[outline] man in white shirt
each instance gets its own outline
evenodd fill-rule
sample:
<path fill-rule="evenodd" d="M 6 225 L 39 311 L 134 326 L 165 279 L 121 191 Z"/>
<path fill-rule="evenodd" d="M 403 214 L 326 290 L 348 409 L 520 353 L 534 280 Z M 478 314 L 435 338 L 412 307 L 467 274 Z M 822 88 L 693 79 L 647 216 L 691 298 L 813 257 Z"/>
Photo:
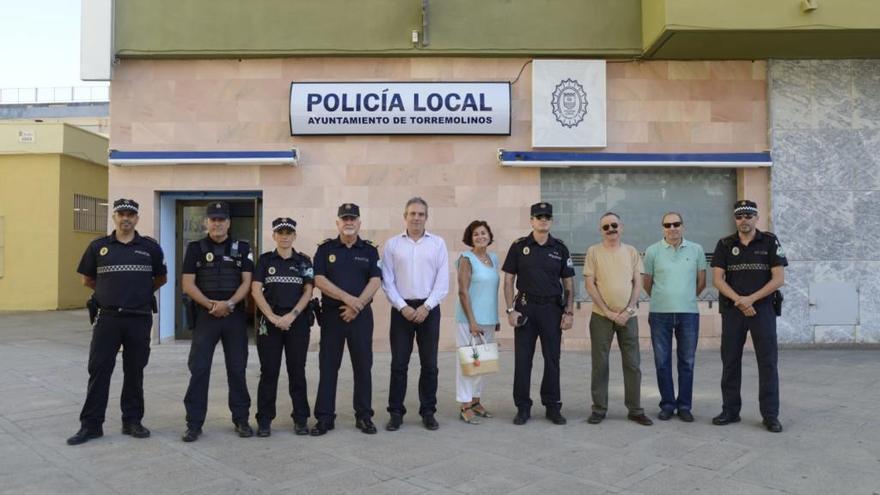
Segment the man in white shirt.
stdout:
<path fill-rule="evenodd" d="M 385 430 L 394 431 L 399 429 L 406 410 L 404 403 L 406 393 L 408 366 L 413 347 L 413 338 L 417 340 L 421 369 L 419 383 L 420 414 L 424 425 L 428 430 L 436 430 L 439 426 L 435 418 L 438 367 L 437 357 L 441 316 L 440 304 L 448 291 L 449 280 L 447 248 L 444 239 L 426 231 L 425 226 L 428 216 L 428 205 L 421 197 L 415 197 L 407 201 L 404 212 L 406 231 L 389 239 L 384 247 L 382 266 L 382 286 L 391 304 L 390 342 L 392 355 L 388 411 L 391 415 Z"/>

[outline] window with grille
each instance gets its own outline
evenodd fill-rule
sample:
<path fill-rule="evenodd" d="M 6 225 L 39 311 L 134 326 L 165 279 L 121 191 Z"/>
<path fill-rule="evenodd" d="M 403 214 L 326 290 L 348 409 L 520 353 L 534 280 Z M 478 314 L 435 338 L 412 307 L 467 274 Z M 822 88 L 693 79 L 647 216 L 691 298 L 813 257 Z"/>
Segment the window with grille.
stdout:
<path fill-rule="evenodd" d="M 106 199 L 97 198 L 83 195 L 74 194 L 74 231 L 97 232 L 106 232 L 107 226 L 108 203 Z"/>

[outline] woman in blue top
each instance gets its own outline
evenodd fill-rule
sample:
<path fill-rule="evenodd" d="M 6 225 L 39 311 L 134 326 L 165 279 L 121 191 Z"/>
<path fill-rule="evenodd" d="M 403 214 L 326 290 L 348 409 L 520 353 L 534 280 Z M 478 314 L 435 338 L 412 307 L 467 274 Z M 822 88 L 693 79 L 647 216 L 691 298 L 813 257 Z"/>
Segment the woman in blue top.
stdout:
<path fill-rule="evenodd" d="M 487 221 L 475 220 L 469 224 L 464 233 L 463 242 L 473 249 L 463 253 L 456 262 L 458 277 L 458 292 L 459 298 L 456 309 L 456 319 L 458 330 L 456 336 L 458 346 L 470 345 L 471 339 L 483 339 L 487 344 L 495 341 L 494 333 L 500 330 L 498 315 L 498 290 L 499 286 L 498 259 L 494 253 L 488 253 L 487 248 L 493 241 L 493 235 Z M 491 418 L 493 416 L 479 403 L 485 376 L 462 376 L 461 367 L 456 363 L 457 399 L 461 404 L 460 418 L 470 424 L 479 424 L 479 417 Z"/>

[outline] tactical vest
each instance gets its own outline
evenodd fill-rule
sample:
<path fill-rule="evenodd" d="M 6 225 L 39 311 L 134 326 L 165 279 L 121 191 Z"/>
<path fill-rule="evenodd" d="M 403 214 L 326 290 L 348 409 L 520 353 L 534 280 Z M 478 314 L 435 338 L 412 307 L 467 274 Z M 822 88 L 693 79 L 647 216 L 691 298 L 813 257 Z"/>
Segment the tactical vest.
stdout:
<path fill-rule="evenodd" d="M 196 278 L 196 286 L 204 293 L 220 293 L 232 295 L 241 285 L 242 262 L 249 252 L 249 246 L 247 242 L 235 240 L 231 242 L 229 255 L 226 255 L 226 244 L 213 244 L 207 237 L 199 241 L 201 254 L 197 263 Z"/>

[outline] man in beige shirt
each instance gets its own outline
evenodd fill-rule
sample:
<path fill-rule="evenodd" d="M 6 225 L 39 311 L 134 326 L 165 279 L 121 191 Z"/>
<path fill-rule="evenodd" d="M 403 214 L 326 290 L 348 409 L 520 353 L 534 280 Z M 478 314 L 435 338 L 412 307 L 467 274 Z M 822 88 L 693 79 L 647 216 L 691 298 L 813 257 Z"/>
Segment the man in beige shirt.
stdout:
<path fill-rule="evenodd" d="M 612 212 L 607 212 L 599 219 L 599 231 L 603 241 L 588 248 L 583 272 L 586 289 L 593 301 L 591 318 L 589 325 L 592 354 L 591 390 L 593 403 L 589 423 L 598 425 L 606 416 L 608 403 L 609 353 L 613 338 L 616 333 L 622 356 L 625 394 L 625 404 L 628 409 L 628 419 L 647 426 L 653 424 L 640 405 L 640 385 L 641 379 L 638 328 L 635 306 L 640 295 L 642 265 L 638 252 L 634 247 L 621 242 L 623 224 L 619 216 Z"/>

